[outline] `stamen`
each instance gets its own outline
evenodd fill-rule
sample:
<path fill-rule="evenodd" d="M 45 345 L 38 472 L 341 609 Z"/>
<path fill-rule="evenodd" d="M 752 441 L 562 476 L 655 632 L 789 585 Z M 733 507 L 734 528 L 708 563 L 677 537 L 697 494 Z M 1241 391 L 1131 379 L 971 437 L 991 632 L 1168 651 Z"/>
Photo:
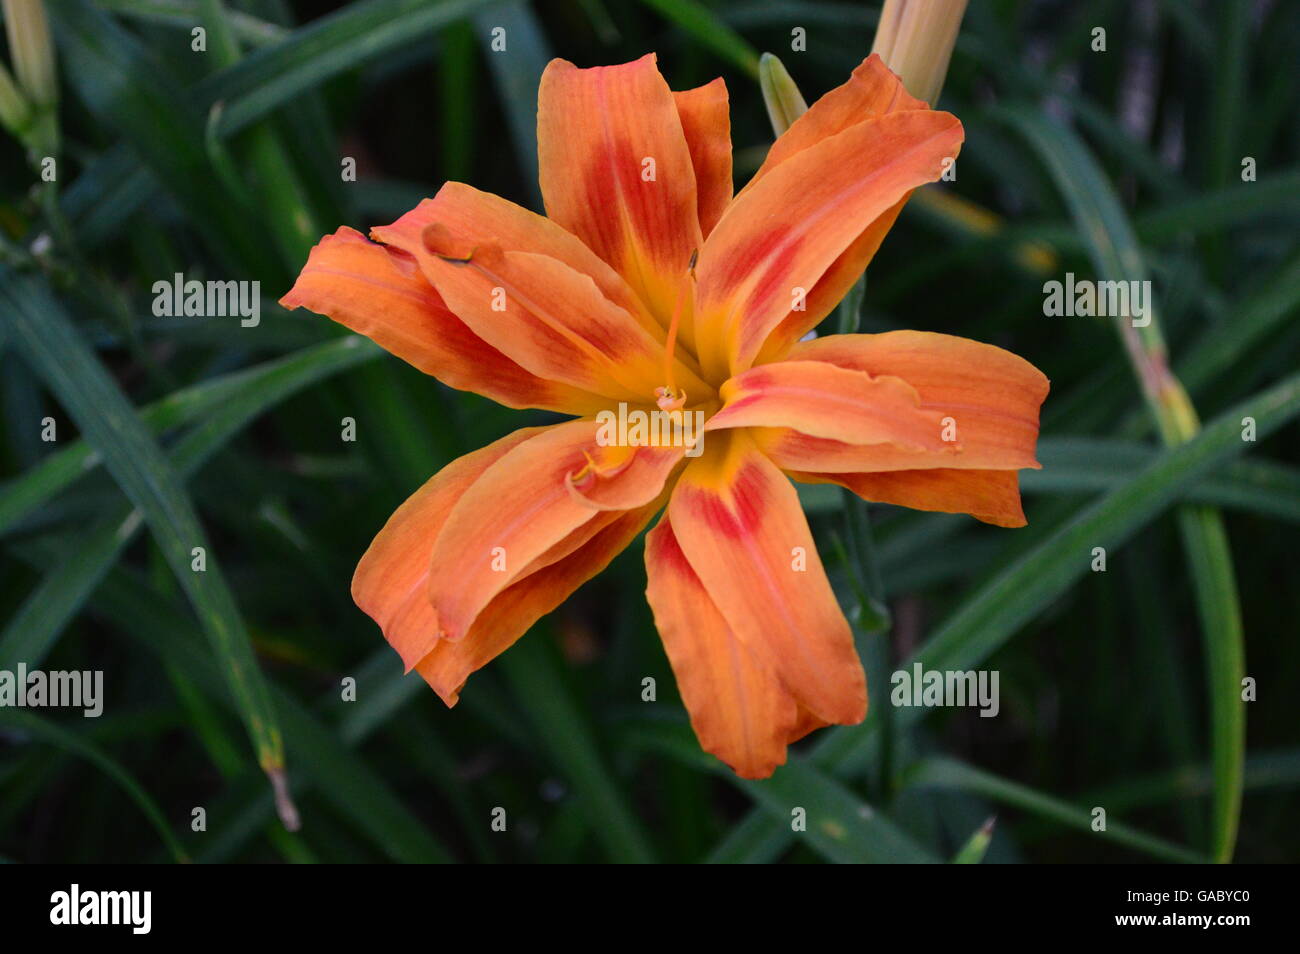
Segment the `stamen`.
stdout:
<path fill-rule="evenodd" d="M 656 402 L 660 409 L 666 411 L 680 410 L 686 404 L 687 394 L 684 390 L 678 395 L 669 387 L 660 387 L 655 389 Z"/>
<path fill-rule="evenodd" d="M 679 283 L 665 348 L 665 373 L 666 387 L 656 389 L 657 402 L 662 410 L 672 410 L 681 408 L 685 402 L 685 392 L 678 398 L 674 372 L 674 355 L 680 321 L 686 298 L 690 297 L 693 306 L 694 300 L 695 268 L 698 258 L 698 249 L 694 249 L 690 257 L 685 285 L 686 294 L 683 294 L 683 287 Z"/>
<path fill-rule="evenodd" d="M 568 475 L 568 479 L 575 485 L 583 483 L 592 475 L 598 471 L 598 465 L 589 452 L 585 449 L 582 450 L 583 455 L 586 460 L 586 464 L 577 471 Z"/>

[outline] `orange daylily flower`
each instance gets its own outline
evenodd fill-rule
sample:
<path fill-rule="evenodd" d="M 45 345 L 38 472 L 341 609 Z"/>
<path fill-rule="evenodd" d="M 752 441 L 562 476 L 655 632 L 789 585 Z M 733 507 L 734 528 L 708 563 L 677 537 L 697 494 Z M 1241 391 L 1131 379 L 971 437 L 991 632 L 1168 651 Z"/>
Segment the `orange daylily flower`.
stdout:
<path fill-rule="evenodd" d="M 626 65 L 586 69 L 553 60 L 541 80 L 538 116 L 540 174 L 547 218 L 457 182 L 368 238 L 346 227 L 321 240 L 283 304 L 326 314 L 452 387 L 478 392 L 508 406 L 543 408 L 574 416 L 565 423 L 519 430 L 444 467 L 397 510 L 360 561 L 351 592 L 404 660 L 451 707 L 468 679 L 623 550 L 663 510 L 646 540 L 647 596 L 700 744 L 745 777 L 765 777 L 786 760 L 786 746 L 820 726 L 860 722 L 868 704 L 863 670 L 790 480 L 839 483 L 869 500 L 973 516 L 1000 526 L 1023 526 L 1016 471 L 1032 467 L 1046 378 L 1019 356 L 963 338 L 913 331 L 806 338 L 862 273 L 912 190 L 937 179 L 964 139 L 959 120 L 910 96 L 875 55 L 789 127 L 745 189 L 733 197 L 728 93 L 721 79 L 685 92 L 671 92 L 650 55 Z M 597 416 L 620 405 L 649 413 L 677 406 L 705 421 L 703 443 L 690 450 L 664 442 L 615 447 L 601 437 Z"/>

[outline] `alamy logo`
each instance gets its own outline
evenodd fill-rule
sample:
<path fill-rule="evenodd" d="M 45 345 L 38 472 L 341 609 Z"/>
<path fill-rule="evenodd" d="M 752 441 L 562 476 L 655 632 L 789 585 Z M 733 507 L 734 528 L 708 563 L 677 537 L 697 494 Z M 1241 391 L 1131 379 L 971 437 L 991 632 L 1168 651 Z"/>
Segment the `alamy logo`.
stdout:
<path fill-rule="evenodd" d="M 32 708 L 55 707 L 83 708 L 83 717 L 94 718 L 102 714 L 103 706 L 102 687 L 103 671 L 54 671 L 28 670 L 24 663 L 20 663 L 16 671 L 0 670 L 0 707 Z"/>
<path fill-rule="evenodd" d="M 182 273 L 175 273 L 172 281 L 160 280 L 153 284 L 154 299 L 152 309 L 156 317 L 223 317 L 240 316 L 240 327 L 256 327 L 260 321 L 260 281 L 185 281 Z"/>
<path fill-rule="evenodd" d="M 995 717 L 1000 710 L 999 671 L 954 671 L 924 670 L 920 662 L 913 664 L 912 671 L 902 670 L 894 672 L 891 678 L 891 703 L 896 707 L 952 707 L 979 706 L 981 717 Z"/>
<path fill-rule="evenodd" d="M 54 925 L 130 925 L 134 934 L 148 934 L 151 929 L 151 891 L 82 891 L 75 882 L 68 891 L 56 891 L 51 896 L 50 922 Z"/>
<path fill-rule="evenodd" d="M 1065 283 L 1053 279 L 1043 284 L 1044 299 L 1043 314 L 1049 317 L 1110 317 L 1129 318 L 1134 328 L 1150 325 L 1152 297 L 1150 280 L 1108 281 L 1076 280 L 1073 272 L 1067 272 Z"/>
<path fill-rule="evenodd" d="M 686 447 L 685 456 L 695 458 L 703 453 L 705 415 L 702 410 L 691 411 L 680 409 L 648 411 L 638 408 L 629 409 L 626 402 L 619 402 L 618 411 L 604 410 L 597 413 L 596 419 L 600 426 L 597 431 L 596 442 L 601 446 Z"/>

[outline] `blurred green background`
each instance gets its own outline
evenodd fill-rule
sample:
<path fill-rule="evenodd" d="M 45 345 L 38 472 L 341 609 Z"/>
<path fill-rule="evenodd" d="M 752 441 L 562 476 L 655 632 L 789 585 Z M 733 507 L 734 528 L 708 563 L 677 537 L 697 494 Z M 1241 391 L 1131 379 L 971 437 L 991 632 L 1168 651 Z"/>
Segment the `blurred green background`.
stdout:
<path fill-rule="evenodd" d="M 640 543 L 472 681 L 453 712 L 401 665 L 347 593 L 354 564 L 393 509 L 445 462 L 547 414 L 510 411 L 444 387 L 320 318 L 274 306 L 321 233 L 389 222 L 452 178 L 538 208 L 534 129 L 537 77 L 553 55 L 590 67 L 654 52 L 674 89 L 727 78 L 739 183 L 757 167 L 773 137 L 756 80 L 758 52 L 779 54 L 809 101 L 839 84 L 870 50 L 879 7 L 835 2 L 363 0 L 348 4 L 254 0 L 48 0 L 58 83 L 0 145 L 0 669 L 104 670 L 105 714 L 0 708 L 0 856 L 12 861 L 864 861 L 1107 862 L 1298 859 L 1300 644 L 1300 427 L 1300 164 L 1300 3 L 971 0 L 941 101 L 967 128 L 957 178 L 914 197 L 868 272 L 861 329 L 923 328 L 993 342 L 1028 358 L 1050 376 L 1038 472 L 1023 476 L 1029 528 L 1010 532 L 960 517 L 854 505 L 821 487 L 804 494 L 823 557 L 859 635 L 874 704 L 865 726 L 814 733 L 770 781 L 743 782 L 697 748 L 648 612 Z M 1161 440 L 1115 326 L 1100 319 L 1043 317 L 1043 282 L 1077 276 L 1151 280 L 1172 366 L 1205 426 Z M 1002 711 L 891 709 L 888 675 L 917 658 L 929 668 L 998 670 Z M 262 321 L 154 317 L 153 283 L 179 272 L 194 278 L 261 281 Z M 275 756 L 277 722 L 303 827 L 292 835 L 280 825 L 257 751 Z M 1256 679 L 1256 701 L 1235 701 L 1241 675 Z M 194 545 L 206 547 L 206 573 L 188 571 Z M 791 808 L 807 809 L 807 832 L 791 831 Z M 657 679 L 658 702 L 640 701 L 644 677 Z M 505 27 L 507 52 L 491 52 L 492 28 Z M 1243 416 L 1257 419 L 1258 441 L 1242 441 Z M 1094 546 L 1107 548 L 1106 572 L 1091 572 Z M 356 419 L 356 442 L 340 441 L 342 418 Z M 494 807 L 507 809 L 507 832 L 490 829 Z M 807 52 L 790 50 L 794 28 L 806 29 Z M 356 159 L 357 181 L 342 181 L 343 157 Z M 42 441 L 43 418 L 55 419 L 57 442 Z M 192 50 L 194 26 L 206 28 L 206 51 Z M 1093 831 L 1093 807 L 1106 808 L 1106 831 Z"/>

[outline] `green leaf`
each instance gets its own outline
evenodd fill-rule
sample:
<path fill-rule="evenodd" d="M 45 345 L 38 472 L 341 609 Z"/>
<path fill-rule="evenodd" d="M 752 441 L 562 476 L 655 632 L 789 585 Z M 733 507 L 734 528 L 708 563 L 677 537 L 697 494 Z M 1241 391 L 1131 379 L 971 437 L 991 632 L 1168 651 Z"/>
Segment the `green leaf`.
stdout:
<path fill-rule="evenodd" d="M 1221 515 L 1213 508 L 1189 505 L 1179 512 L 1179 524 L 1192 576 L 1205 649 L 1213 754 L 1217 780 L 1210 837 L 1216 862 L 1231 861 L 1239 822 L 1245 753 L 1245 708 L 1239 692 L 1244 675 L 1243 625 L 1232 559 Z M 1083 141 L 1070 129 L 1026 108 L 1010 108 L 996 111 L 1025 136 L 1047 166 L 1071 210 L 1098 275 L 1105 280 L 1123 282 L 1147 280 L 1147 270 L 1134 233 L 1115 192 Z M 1128 357 L 1165 444 L 1174 445 L 1188 440 L 1198 429 L 1197 417 L 1180 382 L 1168 372 L 1169 361 L 1163 333 L 1152 302 L 1148 300 L 1144 326 L 1123 314 L 1116 323 Z M 1235 37 L 1240 28 L 1239 14 L 1230 19 Z M 1240 49 L 1229 52 L 1240 61 Z"/>
<path fill-rule="evenodd" d="M 1093 833 L 1098 837 L 1164 860 L 1187 863 L 1204 863 L 1207 859 L 1202 855 L 1143 832 L 1118 820 L 1108 810 L 1105 830 L 1093 831 L 1091 806 L 1078 806 L 952 759 L 936 757 L 925 759 L 908 768 L 905 781 L 909 786 L 956 789 L 1050 819 L 1064 826 Z"/>
<path fill-rule="evenodd" d="M 1230 312 L 1208 329 L 1176 363 L 1176 370 L 1187 386 L 1195 390 L 1204 387 L 1243 358 L 1253 348 L 1272 338 L 1283 324 L 1293 318 L 1300 305 L 1300 254 L 1293 257 L 1273 276 L 1251 295 L 1233 306 Z M 1293 187 L 1300 190 L 1300 183 Z"/>
<path fill-rule="evenodd" d="M 755 49 L 711 10 L 696 0 L 642 0 L 646 5 L 654 9 L 684 32 L 693 37 L 705 47 L 756 81 L 759 77 L 759 55 Z"/>
<path fill-rule="evenodd" d="M 210 379 L 180 390 L 138 410 L 139 421 L 155 436 L 190 423 L 220 407 L 248 421 L 266 412 L 270 407 L 304 387 L 377 357 L 385 353 L 366 339 L 351 334 L 263 364 Z M 4 534 L 46 502 L 102 463 L 102 455 L 81 438 L 53 453 L 19 477 L 0 486 L 0 534 Z"/>
<path fill-rule="evenodd" d="M 255 272 L 264 255 L 257 235 L 239 214 L 239 206 L 213 185 L 219 178 L 204 149 L 203 123 L 199 115 L 166 78 L 167 73 L 155 55 L 109 17 L 83 0 L 50 0 L 47 4 L 68 72 L 82 100 L 99 120 L 122 136 L 153 175 L 196 221 L 205 223 L 204 233 L 228 266 Z"/>
<path fill-rule="evenodd" d="M 8 307 L 0 308 L 12 341 L 59 399 L 91 445 L 97 448 L 121 489 L 139 509 L 196 612 L 228 680 L 261 765 L 275 784 L 282 784 L 284 767 L 282 736 L 243 621 L 198 518 L 178 478 L 120 390 L 81 339 L 63 309 L 40 280 L 0 269 L 0 298 Z M 206 573 L 191 570 L 192 550 L 200 546 L 208 556 Z"/>
<path fill-rule="evenodd" d="M 182 29 L 188 33 L 199 20 L 200 16 L 198 0 L 95 0 L 95 5 L 101 9 L 122 15 L 147 21 L 167 24 Z M 239 11 L 229 11 L 228 15 L 231 27 L 240 39 L 253 44 L 260 45 L 281 41 L 288 31 L 277 25 Z"/>
<path fill-rule="evenodd" d="M 262 47 L 235 65 L 198 83 L 195 94 L 203 104 L 224 100 L 227 105 L 219 131 L 227 136 L 292 101 L 296 96 L 345 71 L 374 60 L 403 45 L 409 44 L 482 8 L 494 0 L 367 0 L 349 5 L 291 32 L 282 42 Z"/>
<path fill-rule="evenodd" d="M 794 755 L 767 780 L 748 780 L 737 777 L 727 766 L 701 750 L 696 739 L 685 725 L 639 725 L 630 732 L 629 741 L 639 746 L 656 749 L 697 768 L 713 772 L 747 793 L 761 810 L 787 833 L 798 832 L 797 838 L 828 859 L 841 863 L 936 863 L 940 860 L 925 850 L 891 820 L 807 760 Z"/>
<path fill-rule="evenodd" d="M 623 862 L 648 862 L 654 860 L 650 841 L 605 764 L 588 725 L 565 687 L 562 675 L 539 631 L 535 628 L 502 656 L 499 662 L 509 682 L 534 721 L 538 736 L 583 801 L 592 820 L 593 831 L 605 844 L 613 860 Z"/>
<path fill-rule="evenodd" d="M 141 416 L 152 424 L 181 423 L 203 412 L 208 417 L 170 451 L 170 461 L 180 479 L 188 479 L 248 424 L 288 397 L 336 372 L 383 353 L 364 338 L 350 336 L 286 358 L 179 392 L 154 404 Z M 131 540 L 141 523 L 141 512 L 128 503 L 67 543 L 64 555 L 19 608 L 0 636 L 0 667 L 15 665 L 20 660 L 34 667 L 44 658 L 65 626 L 73 618 Z M 82 467 L 90 456 L 100 458 L 86 445 L 73 446 L 60 453 L 82 458 Z M 77 474 L 62 466 L 61 471 L 74 480 Z"/>
<path fill-rule="evenodd" d="M 93 742 L 33 713 L 8 707 L 0 707 L 0 723 L 69 752 L 92 763 L 116 782 L 139 807 L 160 836 L 174 859 L 180 863 L 188 860 L 184 850 L 174 836 L 163 812 L 132 775 Z"/>
<path fill-rule="evenodd" d="M 285 738 L 296 765 L 293 792 L 300 793 L 310 786 L 340 814 L 349 818 L 393 860 L 410 863 L 450 861 L 449 852 L 412 814 L 378 774 L 294 698 L 279 689 L 272 689 L 274 703 L 283 720 Z M 194 628 L 177 606 L 122 570 L 114 570 L 95 596 L 92 605 L 126 634 L 143 643 L 166 662 L 184 671 L 210 698 L 232 708 L 232 699 L 218 668 L 191 634 Z M 272 797 L 263 789 L 252 817 L 254 825 L 272 814 Z"/>
<path fill-rule="evenodd" d="M 362 0 L 286 34 L 281 41 L 265 45 L 227 69 L 212 74 L 194 87 L 190 99 L 205 113 L 217 102 L 225 103 L 215 133 L 225 138 L 290 103 L 297 97 L 348 70 L 376 60 L 488 5 L 494 0 Z M 114 149 L 92 165 L 75 185 L 69 197 L 68 212 L 83 232 L 93 218 L 92 236 L 105 237 L 150 195 L 149 181 L 122 151 Z M 84 46 L 90 47 L 101 29 L 113 38 L 112 59 L 98 68 L 124 78 L 148 79 L 154 86 L 162 71 L 121 53 L 135 48 L 118 27 L 82 0 L 51 0 Z M 134 122 L 138 115 L 146 133 L 150 123 L 163 124 L 185 139 L 183 153 L 187 162 L 207 165 L 206 157 L 196 157 L 203 139 L 198 111 L 187 116 L 171 99 L 134 84 L 123 92 L 141 102 L 123 104 L 124 119 Z M 193 177 L 179 184 L 169 173 L 174 162 L 167 156 L 167 140 L 152 143 L 129 134 L 127 138 L 156 157 L 150 166 L 164 186 L 192 199 L 203 191 L 219 202 L 210 187 L 211 178 Z M 106 97 L 92 87 L 96 73 L 88 71 L 80 88 L 91 103 L 101 103 Z"/>
<path fill-rule="evenodd" d="M 1159 450 L 1146 444 L 1112 439 L 1071 437 L 1040 439 L 1037 452 L 1044 469 L 1020 473 L 1022 493 L 1088 493 L 1114 489 L 1129 480 L 1158 456 Z M 1187 489 L 1183 497 L 1187 501 L 1231 507 L 1291 521 L 1300 521 L 1300 470 L 1264 460 L 1232 461 Z"/>
<path fill-rule="evenodd" d="M 538 92 L 542 73 L 552 56 L 547 40 L 529 4 L 519 0 L 511 0 L 495 5 L 477 14 L 472 21 L 481 38 L 483 54 L 493 77 L 515 148 L 516 162 L 536 209 L 542 207 L 539 180 L 537 133 Z M 507 47 L 505 52 L 492 50 L 493 30 L 498 27 L 505 30 Z"/>

